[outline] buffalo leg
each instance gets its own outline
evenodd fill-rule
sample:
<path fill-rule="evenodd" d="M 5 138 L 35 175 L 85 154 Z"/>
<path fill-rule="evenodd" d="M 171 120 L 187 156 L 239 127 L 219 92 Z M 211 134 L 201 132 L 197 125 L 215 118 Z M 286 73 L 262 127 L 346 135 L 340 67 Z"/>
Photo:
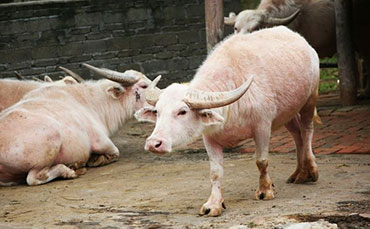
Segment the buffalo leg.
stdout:
<path fill-rule="evenodd" d="M 206 137 L 202 137 L 209 157 L 210 165 L 210 178 L 212 186 L 211 194 L 208 200 L 201 208 L 199 213 L 200 215 L 219 216 L 222 211 L 222 207 L 225 207 L 223 195 L 221 187 L 222 183 L 223 173 L 223 156 L 222 147 L 216 143 Z"/>
<path fill-rule="evenodd" d="M 104 165 L 117 161 L 119 157 L 119 151 L 118 149 L 108 137 L 104 136 L 103 135 L 101 140 L 100 138 L 99 144 L 94 145 L 92 150 L 93 154 L 90 157 L 87 163 L 88 167 L 95 167 Z"/>
<path fill-rule="evenodd" d="M 0 186 L 11 186 L 19 184 L 16 182 L 4 182 L 0 181 Z"/>
<path fill-rule="evenodd" d="M 33 169 L 28 172 L 27 179 L 27 184 L 30 185 L 38 185 L 46 183 L 54 179 L 59 177 L 66 178 L 75 178 L 78 176 L 73 169 L 68 168 L 68 167 L 63 164 L 58 164 L 52 167 L 47 167 L 40 170 L 36 169 Z"/>
<path fill-rule="evenodd" d="M 259 125 L 255 132 L 254 140 L 256 144 L 256 163 L 259 170 L 260 171 L 259 186 L 255 194 L 255 199 L 260 200 L 267 200 L 274 199 L 273 183 L 268 173 L 268 160 L 269 144 L 271 132 L 271 125 L 266 124 L 264 125 Z"/>
<path fill-rule="evenodd" d="M 295 172 L 289 177 L 288 182 L 293 183 L 300 183 L 313 182 L 317 181 L 318 177 L 318 172 L 317 165 L 315 161 L 315 157 L 312 150 L 313 126 L 313 118 L 315 109 L 316 99 L 315 97 L 312 97 L 301 110 L 300 113 L 299 125 L 302 144 L 302 150 L 297 150 L 297 168 Z"/>
<path fill-rule="evenodd" d="M 13 173 L 17 173 L 17 171 L 13 168 L 8 167 L 1 164 L 0 165 L 0 186 L 9 186 L 16 185 L 23 182 L 24 184 L 24 177 L 22 176 L 18 177 L 18 176 L 11 174 Z M 21 173 L 20 171 L 19 173 Z"/>
<path fill-rule="evenodd" d="M 73 169 L 78 176 L 86 174 L 87 170 L 86 166 L 86 162 L 84 161 L 78 161 L 76 162 L 67 166 L 72 169 Z"/>
<path fill-rule="evenodd" d="M 308 122 L 304 121 L 303 118 L 304 117 L 302 114 L 302 126 L 301 130 L 303 143 L 302 168 L 301 172 L 299 173 L 294 182 L 295 183 L 315 182 L 318 178 L 318 172 L 317 165 L 315 161 L 315 157 L 312 150 L 313 127 L 313 123 L 312 120 Z"/>
<path fill-rule="evenodd" d="M 294 183 L 295 180 L 301 170 L 302 166 L 302 160 L 303 162 L 302 156 L 303 144 L 301 135 L 300 124 L 300 116 L 298 113 L 292 120 L 288 122 L 285 126 L 291 134 L 295 142 L 296 147 L 297 161 L 297 165 L 296 169 L 290 176 L 287 181 L 287 183 Z"/>

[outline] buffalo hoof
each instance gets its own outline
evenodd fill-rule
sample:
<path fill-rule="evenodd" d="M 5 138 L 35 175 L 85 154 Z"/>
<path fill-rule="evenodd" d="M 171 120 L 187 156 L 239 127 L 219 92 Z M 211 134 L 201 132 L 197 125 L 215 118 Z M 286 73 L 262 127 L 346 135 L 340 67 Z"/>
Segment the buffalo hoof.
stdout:
<path fill-rule="evenodd" d="M 274 192 L 272 187 L 268 188 L 259 188 L 255 193 L 255 199 L 258 200 L 270 200 L 274 199 Z"/>
<path fill-rule="evenodd" d="M 115 155 L 105 154 L 104 155 L 92 154 L 89 159 L 87 163 L 88 166 L 91 167 L 96 167 L 105 165 L 109 164 L 118 160 L 119 155 Z"/>
<path fill-rule="evenodd" d="M 86 162 L 81 161 L 77 161 L 79 162 L 76 162 L 72 164 L 71 163 L 68 167 L 76 171 L 77 170 L 85 167 L 86 166 Z"/>
<path fill-rule="evenodd" d="M 207 201 L 201 208 L 199 214 L 201 216 L 206 215 L 214 217 L 220 216 L 222 212 L 222 208 L 227 209 L 223 201 L 220 205 L 216 204 L 209 204 Z"/>
<path fill-rule="evenodd" d="M 85 166 L 84 168 L 80 168 L 76 170 L 75 171 L 76 175 L 78 175 L 78 176 L 86 174 L 87 170 L 87 169 Z"/>
<path fill-rule="evenodd" d="M 91 167 L 97 167 L 103 165 L 105 161 L 105 159 L 104 155 L 100 155 L 92 154 L 89 159 L 87 163 L 88 166 Z"/>
<path fill-rule="evenodd" d="M 316 182 L 318 179 L 318 172 L 317 167 L 316 165 L 309 168 L 303 169 L 296 169 L 296 171 L 288 178 L 287 183 L 289 183 L 300 184 L 310 182 Z"/>

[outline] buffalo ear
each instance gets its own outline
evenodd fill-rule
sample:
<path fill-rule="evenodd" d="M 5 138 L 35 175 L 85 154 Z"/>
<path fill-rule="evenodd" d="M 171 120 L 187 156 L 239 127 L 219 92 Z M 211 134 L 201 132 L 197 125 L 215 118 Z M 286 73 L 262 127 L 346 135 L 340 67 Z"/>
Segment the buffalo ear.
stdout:
<path fill-rule="evenodd" d="M 111 86 L 106 89 L 108 90 L 106 90 L 109 95 L 114 99 L 118 99 L 124 94 L 125 90 L 122 86 Z"/>
<path fill-rule="evenodd" d="M 65 77 L 61 80 L 67 85 L 77 84 L 78 83 L 74 78 L 68 76 L 66 77 Z"/>
<path fill-rule="evenodd" d="M 137 111 L 134 115 L 137 120 L 141 122 L 150 122 L 155 123 L 157 118 L 157 113 L 154 107 L 144 107 Z"/>
<path fill-rule="evenodd" d="M 224 24 L 233 26 L 234 25 L 235 25 L 237 15 L 233 12 L 230 12 L 229 15 L 229 17 L 224 17 Z"/>
<path fill-rule="evenodd" d="M 44 77 L 44 81 L 47 82 L 53 82 L 53 81 L 49 76 L 45 75 Z"/>
<path fill-rule="evenodd" d="M 207 126 L 213 125 L 217 125 L 221 124 L 224 120 L 224 118 L 218 113 L 210 109 L 203 109 L 198 111 L 198 114 L 200 118 L 202 123 Z"/>

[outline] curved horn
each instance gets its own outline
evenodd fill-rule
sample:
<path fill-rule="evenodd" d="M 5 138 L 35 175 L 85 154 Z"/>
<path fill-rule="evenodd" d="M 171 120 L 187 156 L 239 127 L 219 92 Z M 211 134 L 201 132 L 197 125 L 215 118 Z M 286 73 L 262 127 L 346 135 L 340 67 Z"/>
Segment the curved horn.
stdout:
<path fill-rule="evenodd" d="M 44 81 L 36 77 L 32 77 L 33 80 L 40 82 L 44 82 Z"/>
<path fill-rule="evenodd" d="M 123 85 L 124 86 L 130 86 L 134 84 L 140 80 L 140 75 L 138 74 L 132 74 L 132 72 L 131 71 L 122 73 L 120 72 L 115 71 L 103 68 L 98 68 L 85 63 L 81 64 L 86 67 L 90 70 L 103 77 L 112 81 L 117 82 Z"/>
<path fill-rule="evenodd" d="M 236 21 L 236 17 L 237 17 L 235 13 L 234 12 L 230 12 L 229 15 L 229 17 L 224 17 L 224 24 L 229 25 L 234 25 Z"/>
<path fill-rule="evenodd" d="M 76 73 L 75 73 L 72 71 L 68 69 L 61 66 L 59 66 L 59 68 L 68 74 L 72 77 L 79 83 L 83 82 L 84 80 L 83 78 Z"/>
<path fill-rule="evenodd" d="M 148 103 L 153 106 L 155 106 L 158 100 L 161 93 L 162 93 L 161 89 L 160 89 L 157 87 L 156 86 L 160 79 L 161 79 L 161 75 L 160 75 L 156 77 L 149 86 L 148 88 L 145 92 L 145 98 L 147 102 Z"/>
<path fill-rule="evenodd" d="M 228 105 L 234 102 L 240 98 L 248 89 L 252 82 L 254 77 L 252 75 L 246 82 L 236 89 L 226 92 L 210 92 L 202 91 L 194 89 L 189 89 L 186 94 L 184 102 L 192 109 L 207 109 L 220 107 Z"/>
<path fill-rule="evenodd" d="M 16 74 L 16 78 L 20 80 L 24 80 L 25 79 L 21 74 L 16 71 L 13 72 Z"/>
<path fill-rule="evenodd" d="M 297 9 L 294 13 L 287 17 L 283 18 L 279 18 L 267 17 L 264 21 L 264 23 L 271 25 L 286 25 L 293 21 L 300 12 L 300 9 Z"/>
<path fill-rule="evenodd" d="M 61 82 L 62 82 L 67 85 L 77 84 L 79 83 L 76 79 L 71 76 L 68 76 L 64 77 L 62 80 L 61 78 Z"/>

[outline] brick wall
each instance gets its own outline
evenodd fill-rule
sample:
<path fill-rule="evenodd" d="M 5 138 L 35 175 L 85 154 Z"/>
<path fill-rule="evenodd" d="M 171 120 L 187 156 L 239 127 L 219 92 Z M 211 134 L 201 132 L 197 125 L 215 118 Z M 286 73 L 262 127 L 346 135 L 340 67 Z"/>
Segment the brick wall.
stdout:
<path fill-rule="evenodd" d="M 86 78 L 96 78 L 89 72 L 80 66 L 83 61 L 96 66 L 122 71 L 129 69 L 135 69 L 143 72 L 152 78 L 159 74 L 163 75 L 162 85 L 175 81 L 186 81 L 192 78 L 195 71 L 205 58 L 206 54 L 206 49 L 204 15 L 204 0 L 70 0 L 46 0 L 21 3 L 0 4 L 0 78 L 14 77 L 14 70 L 27 78 L 46 74 L 56 79 L 59 75 L 64 75 L 56 66 L 64 66 L 78 73 Z M 234 0 L 224 0 L 225 16 L 230 11 L 240 11 L 240 1 Z M 225 33 L 230 33 L 232 28 L 228 28 Z"/>

